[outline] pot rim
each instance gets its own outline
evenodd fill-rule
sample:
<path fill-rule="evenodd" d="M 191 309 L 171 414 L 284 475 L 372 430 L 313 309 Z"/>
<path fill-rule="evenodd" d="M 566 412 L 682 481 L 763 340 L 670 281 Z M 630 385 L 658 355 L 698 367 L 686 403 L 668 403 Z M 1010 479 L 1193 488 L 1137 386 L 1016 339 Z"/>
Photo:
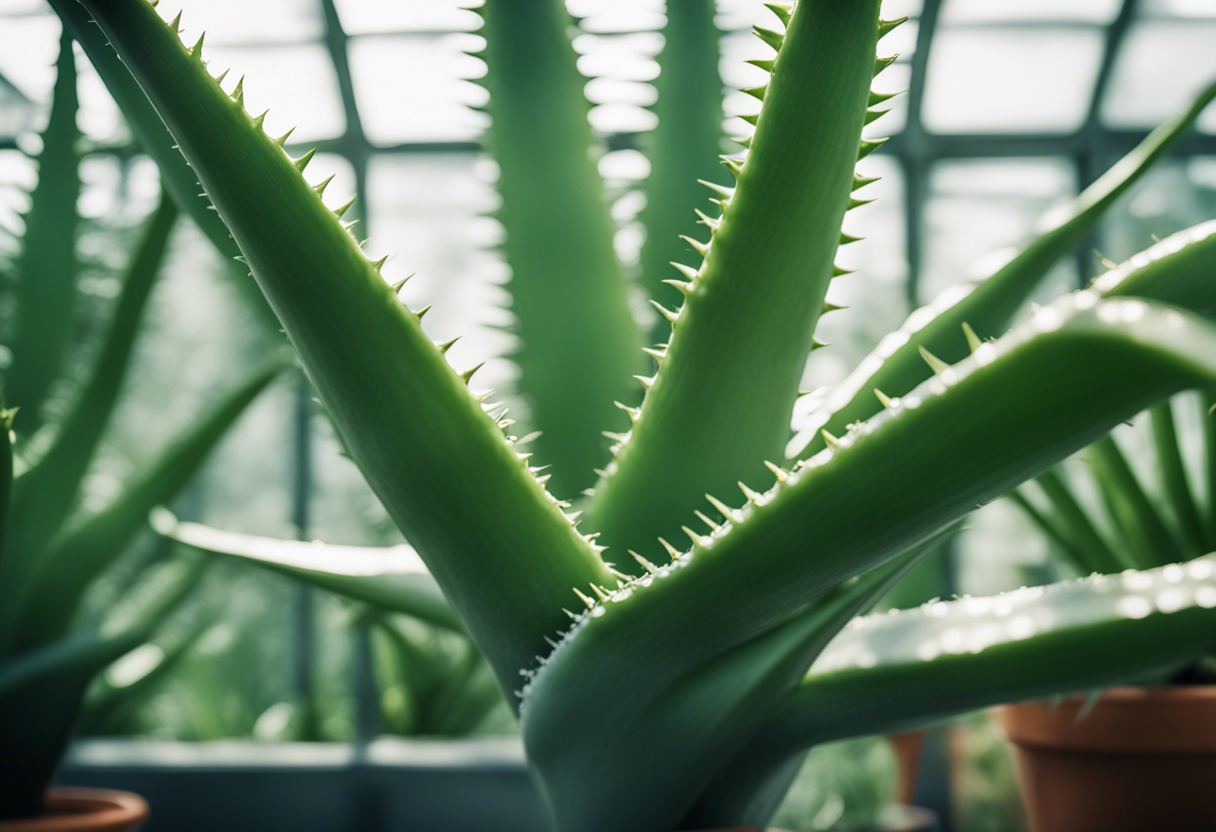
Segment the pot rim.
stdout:
<path fill-rule="evenodd" d="M 1120 687 L 1108 689 L 1089 712 L 1085 713 L 1086 696 L 1069 696 L 1053 708 L 1041 700 L 1002 706 L 997 709 L 997 719 L 1007 738 L 1017 745 L 1077 753 L 1170 754 L 1216 754 L 1216 685 L 1180 685 L 1160 687 Z"/>
<path fill-rule="evenodd" d="M 33 818 L 0 821 L 0 832 L 124 832 L 146 821 L 150 813 L 149 804 L 141 797 L 133 793 L 107 789 L 77 787 L 53 786 L 46 791 L 43 814 Z"/>

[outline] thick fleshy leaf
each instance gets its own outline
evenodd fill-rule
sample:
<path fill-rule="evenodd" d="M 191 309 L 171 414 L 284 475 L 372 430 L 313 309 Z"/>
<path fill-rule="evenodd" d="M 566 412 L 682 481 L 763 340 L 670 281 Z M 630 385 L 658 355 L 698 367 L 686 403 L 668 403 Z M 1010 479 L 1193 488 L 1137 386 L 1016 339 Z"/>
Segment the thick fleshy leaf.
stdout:
<path fill-rule="evenodd" d="M 826 649 L 797 690 L 775 711 L 741 754 L 704 793 L 697 812 L 721 824 L 765 823 L 773 807 L 756 798 L 764 793 L 763 782 L 809 746 L 845 737 L 894 732 L 981 707 L 1130 682 L 1151 684 L 1210 651 L 1216 643 L 1216 555 L 1150 571 L 1091 577 L 1054 586 L 1027 588 L 993 597 L 930 603 L 918 609 L 857 619 Z"/>
<path fill-rule="evenodd" d="M 730 523 L 712 535 L 698 536 L 692 550 L 656 574 L 626 585 L 579 619 L 526 688 L 522 712 L 525 741 L 540 779 L 562 776 L 548 764 L 582 748 L 610 749 L 609 736 L 632 736 L 631 720 L 661 708 L 668 689 L 684 676 L 805 611 L 833 587 L 932 537 L 973 509 L 1045 469 L 1156 400 L 1186 388 L 1216 383 L 1216 326 L 1187 313 L 1134 300 L 1100 300 L 1094 292 L 1082 292 L 1040 310 L 1031 321 L 924 384 L 793 472 L 764 494 L 754 494 L 743 510 L 728 510 Z M 651 731 L 646 742 L 664 745 L 661 735 Z"/>
<path fill-rule="evenodd" d="M 656 377 L 644 380 L 646 396 L 587 509 L 587 522 L 615 553 L 630 548 L 652 558 L 662 551 L 655 538 L 675 539 L 706 492 L 719 493 L 739 479 L 749 481 L 762 474 L 764 459 L 778 459 L 788 437 L 790 414 L 831 278 L 845 214 L 852 204 L 857 159 L 877 146 L 861 139 L 875 66 L 875 50 L 880 31 L 877 0 L 804 0 L 796 6 L 784 36 L 758 29 L 759 36 L 780 45 L 768 84 L 753 91 L 764 100 L 746 158 L 727 160 L 738 186 L 722 193 L 724 210 L 707 243 L 691 242 L 705 257 L 699 269 L 687 268 L 688 282 L 680 282 L 685 299 L 678 312 L 666 312 L 672 324 L 670 344 L 655 351 L 659 366 Z"/>
<path fill-rule="evenodd" d="M 107 425 L 125 377 L 143 313 L 165 253 L 178 209 L 165 196 L 146 230 L 126 273 L 122 291 L 91 374 L 67 417 L 57 427 L 46 429 L 53 434 L 45 444 L 32 439 L 34 462 L 16 481 L 14 489 L 14 523 L 9 541 L 13 558 L 30 562 L 61 527 L 75 506 L 81 483 Z"/>
<path fill-rule="evenodd" d="M 184 486 L 233 423 L 286 365 L 276 363 L 248 380 L 177 439 L 113 504 L 57 537 L 40 556 L 29 577 L 16 593 L 16 602 L 6 607 L 5 628 L 0 630 L 0 638 L 9 637 L 5 643 L 9 650 L 24 651 L 61 637 L 68 630 L 80 599 L 91 582 L 117 557 L 145 523 L 151 508 L 170 499 Z"/>
<path fill-rule="evenodd" d="M 666 3 L 662 50 L 657 57 L 660 73 L 654 83 L 658 98 L 653 110 L 659 122 L 650 135 L 646 150 L 651 169 L 643 187 L 647 202 L 639 217 L 646 232 L 639 258 L 640 282 L 647 295 L 665 306 L 677 307 L 683 299 L 678 289 L 663 282 L 678 277 L 671 264 L 697 258 L 695 251 L 683 238 L 703 235 L 694 210 L 709 209 L 708 194 L 701 180 L 724 184 L 732 179 L 721 163 L 724 85 L 719 71 L 721 33 L 715 23 L 716 3 L 712 0 L 670 0 Z M 649 342 L 664 342 L 670 329 L 668 322 L 658 315 Z"/>
<path fill-rule="evenodd" d="M 12 365 L 6 372 L 6 397 L 12 405 L 23 410 L 19 427 L 24 435 L 32 432 L 40 423 L 41 406 L 52 383 L 59 379 L 72 338 L 78 266 L 76 255 L 76 237 L 80 220 L 76 207 L 81 188 L 76 143 L 80 135 L 76 122 L 78 106 L 77 74 L 71 37 L 65 33 L 61 40 L 50 120 L 41 137 L 43 148 L 38 157 L 38 181 L 32 193 L 16 269 L 16 317 L 14 335 L 11 343 Z"/>
<path fill-rule="evenodd" d="M 619 703 L 597 708 L 595 726 L 580 732 L 580 743 L 547 742 L 531 727 L 529 710 L 523 712 L 523 728 L 530 764 L 542 774 L 538 781 L 555 828 L 605 832 L 620 829 L 659 830 L 685 827 L 676 824 L 720 767 L 742 748 L 770 710 L 798 681 L 829 640 L 857 614 L 868 609 L 906 573 L 926 547 L 884 565 L 835 588 L 812 609 L 679 678 L 666 677 L 660 700 L 647 708 L 644 697 L 626 697 Z M 636 680 L 637 667 L 630 669 L 616 657 L 605 654 L 602 661 L 616 666 L 618 672 Z M 585 785 L 589 770 L 605 788 Z M 659 686 L 652 677 L 641 686 L 653 693 Z M 618 799 L 621 789 L 631 795 L 629 802 Z M 627 734 L 616 730 L 625 725 L 631 726 Z"/>
<path fill-rule="evenodd" d="M 600 433 L 619 418 L 614 402 L 637 399 L 633 376 L 646 368 L 642 339 L 628 305 L 628 283 L 614 248 L 615 230 L 596 163 L 602 144 L 593 136 L 587 116 L 589 108 L 570 35 L 571 20 L 562 0 L 490 0 L 478 10 L 484 20 L 486 85 L 490 93 L 488 147 L 501 169 L 496 186 L 503 202 L 496 215 L 507 233 L 502 247 L 513 276 L 508 286 L 521 347 L 513 357 L 520 369 L 519 390 L 532 403 L 530 426 L 542 433 L 530 445 L 539 464 L 552 465 L 549 489 L 568 500 L 595 482 L 595 471 L 609 462 L 608 443 Z"/>
<path fill-rule="evenodd" d="M 571 586 L 612 580 L 599 557 L 532 474 L 500 429 L 469 391 L 466 378 L 452 369 L 423 331 L 415 314 L 404 308 L 339 219 L 301 175 L 309 156 L 293 161 L 243 108 L 239 88 L 231 99 L 209 75 L 200 55 L 191 53 L 145 0 L 84 0 L 87 7 L 162 116 L 242 250 L 253 273 L 279 317 L 351 455 L 400 529 L 417 549 L 505 687 L 514 686 L 519 670 L 545 649 L 544 634 L 560 626 Z"/>
<path fill-rule="evenodd" d="M 165 580 L 148 582 L 137 589 L 136 597 L 123 604 L 98 630 L 83 630 L 0 662 L 0 759 L 17 761 L 0 780 L 0 820 L 33 816 L 41 813 L 44 792 L 67 744 L 88 685 L 101 669 L 146 641 L 157 627 L 185 600 L 196 584 L 205 564 L 176 564 L 158 576 Z"/>
<path fill-rule="evenodd" d="M 1202 92 L 1187 111 L 1159 126 L 1140 144 L 1077 197 L 1042 218 L 1042 233 L 1012 260 L 980 284 L 949 289 L 930 304 L 913 312 L 900 330 L 885 337 L 877 347 L 831 395 L 787 448 L 789 458 L 807 458 L 825 447 L 821 429 L 838 436 L 853 422 L 868 419 L 882 408 L 873 392 L 876 388 L 888 396 L 901 396 L 933 374 L 921 355 L 922 348 L 950 364 L 965 356 L 968 342 L 960 335 L 965 323 L 981 338 L 998 337 L 1048 270 L 1084 238 L 1110 205 L 1144 175 L 1192 125 L 1216 95 L 1216 83 Z M 1210 280 L 1194 280 L 1178 266 L 1173 267 L 1170 282 L 1155 281 L 1155 269 L 1146 269 L 1150 262 L 1212 235 L 1211 224 L 1195 238 L 1192 231 L 1173 236 L 1173 245 L 1151 250 L 1126 263 L 1122 274 L 1098 285 L 1107 294 L 1137 271 L 1136 283 L 1147 287 L 1143 295 L 1196 308 L 1188 301 L 1197 292 L 1203 297 L 1201 311 L 1208 312 L 1216 301 Z M 1209 274 L 1216 257 L 1216 240 L 1193 248 L 1186 257 L 1196 260 L 1207 256 Z M 1119 293 L 1140 294 L 1137 286 L 1129 284 Z"/>
<path fill-rule="evenodd" d="M 158 533 L 179 543 L 204 552 L 243 560 L 350 599 L 370 604 L 381 610 L 402 613 L 452 630 L 463 631 L 463 627 L 416 552 L 406 544 L 390 547 L 364 547 L 286 540 L 222 531 L 198 523 L 180 522 L 166 509 L 158 508 L 151 516 L 152 526 Z"/>
<path fill-rule="evenodd" d="M 216 248 L 224 262 L 237 257 L 240 251 L 221 218 L 211 208 L 209 200 L 202 193 L 198 178 L 176 147 L 172 137 L 133 77 L 115 53 L 85 7 L 76 0 L 47 0 L 70 33 L 81 46 L 109 92 L 119 107 L 141 147 L 157 164 L 163 183 L 178 205 L 199 227 Z M 244 268 L 227 264 L 223 272 L 268 327 L 277 326 L 272 312 Z"/>

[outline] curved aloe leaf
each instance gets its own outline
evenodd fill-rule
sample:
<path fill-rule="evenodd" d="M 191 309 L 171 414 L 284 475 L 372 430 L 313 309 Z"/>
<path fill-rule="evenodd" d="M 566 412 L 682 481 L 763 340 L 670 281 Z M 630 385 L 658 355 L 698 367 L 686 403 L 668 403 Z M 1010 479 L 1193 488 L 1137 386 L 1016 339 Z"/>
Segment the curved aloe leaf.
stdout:
<path fill-rule="evenodd" d="M 601 749 L 604 767 L 668 745 L 652 730 L 644 749 L 615 738 L 632 736 L 633 724 L 661 709 L 671 687 L 699 667 L 804 612 L 835 585 L 929 539 L 975 507 L 1045 469 L 1151 403 L 1188 387 L 1212 384 L 1216 374 L 1216 327 L 1193 315 L 1137 300 L 1099 300 L 1094 292 L 1082 292 L 1040 310 L 1031 321 L 938 375 L 795 471 L 779 473 L 779 483 L 737 511 L 722 505 L 730 523 L 709 535 L 696 535 L 692 552 L 616 592 L 579 619 L 525 689 L 521 713 L 526 747 L 541 779 L 560 778 L 562 760 L 580 760 L 586 749 Z M 647 676 L 626 672 L 641 648 L 652 671 Z M 690 760 L 706 750 L 687 747 Z M 567 694 L 572 688 L 585 692 L 576 700 Z"/>
<path fill-rule="evenodd" d="M 51 384 L 60 376 L 72 335 L 77 273 L 76 236 L 80 219 L 76 209 L 80 192 L 79 159 L 75 146 L 80 134 L 76 122 L 78 106 L 77 75 L 71 37 L 66 33 L 62 36 L 49 123 L 41 136 L 43 147 L 38 159 L 38 181 L 31 196 L 21 251 L 15 265 L 17 275 L 15 332 L 11 345 L 12 365 L 6 374 L 7 398 L 22 410 L 21 428 L 26 432 L 40 425 L 39 411 Z"/>
<path fill-rule="evenodd" d="M 452 630 L 463 631 L 463 627 L 416 552 L 407 545 L 388 547 L 364 547 L 284 540 L 223 531 L 195 523 L 180 522 L 166 509 L 158 508 L 149 519 L 156 532 L 179 543 L 207 553 L 240 559 L 353 600 L 368 603 L 381 610 L 403 613 Z"/>
<path fill-rule="evenodd" d="M 155 592 L 144 592 L 95 630 L 81 630 L 64 639 L 54 641 L 0 663 L 0 758 L 21 761 L 0 778 L 0 819 L 31 817 L 42 812 L 42 796 L 62 756 L 86 690 L 96 673 L 147 640 L 154 631 L 192 591 L 204 566 L 201 562 L 184 568 L 165 585 L 141 587 Z"/>
<path fill-rule="evenodd" d="M 1216 416 L 1216 390 L 1207 390 L 1200 398 L 1201 418 L 1203 429 L 1203 481 L 1206 486 L 1207 498 L 1203 513 L 1203 518 L 1209 542 L 1208 546 L 1216 551 Z"/>
<path fill-rule="evenodd" d="M 68 517 L 75 506 L 82 480 L 112 413 L 127 370 L 130 357 L 139 329 L 139 323 L 164 256 L 171 231 L 177 216 L 177 209 L 167 197 L 162 197 L 160 205 L 144 232 L 139 248 L 127 270 L 121 295 L 90 377 L 66 418 L 55 430 L 54 437 L 39 459 L 16 480 L 14 492 L 14 525 L 10 539 L 11 556 L 31 561 Z"/>
<path fill-rule="evenodd" d="M 1183 452 L 1179 442 L 1172 402 L 1165 402 L 1154 407 L 1150 412 L 1157 467 L 1161 484 L 1173 514 L 1173 518 L 1189 549 L 1199 552 L 1207 551 L 1205 533 L 1196 501 L 1189 482 Z"/>
<path fill-rule="evenodd" d="M 676 305 L 683 299 L 676 288 L 665 283 L 672 275 L 671 262 L 683 262 L 693 249 L 682 237 L 698 234 L 694 211 L 705 206 L 707 193 L 698 180 L 721 182 L 730 176 L 721 169 L 720 157 L 723 134 L 723 82 L 717 69 L 720 59 L 720 32 L 715 23 L 715 0 L 670 0 L 666 3 L 663 48 L 657 58 L 661 72 L 655 82 L 658 99 L 653 109 L 659 123 L 649 137 L 646 151 L 652 169 L 644 184 L 646 203 L 639 217 L 646 231 L 640 254 L 640 282 L 647 295 L 666 306 Z M 650 334 L 650 344 L 665 340 L 671 326 L 660 316 Z"/>
<path fill-rule="evenodd" d="M 81 46 L 109 92 L 118 105 L 141 147 L 157 164 L 163 183 L 178 205 L 199 227 L 226 262 L 241 253 L 222 219 L 213 211 L 205 195 L 200 195 L 200 181 L 176 147 L 174 140 L 130 73 L 123 65 L 84 6 L 76 0 L 47 0 L 66 27 Z M 243 270 L 225 263 L 224 273 L 267 326 L 278 326 L 269 306 Z"/>
<path fill-rule="evenodd" d="M 124 723 L 144 706 L 156 693 L 164 681 L 190 654 L 204 636 L 215 624 L 214 618 L 200 617 L 186 631 L 158 643 L 146 642 L 118 659 L 107 670 L 90 688 L 75 726 L 75 733 L 82 736 L 132 733 Z M 119 671 L 125 677 L 129 672 L 135 678 L 116 680 L 111 677 Z M 131 666 L 127 663 L 138 664 L 137 673 L 131 673 Z"/>
<path fill-rule="evenodd" d="M 692 829 L 699 817 L 713 818 L 713 823 L 765 823 L 774 807 L 759 799 L 765 781 L 809 746 L 841 738 L 896 731 L 982 707 L 1120 683 L 1159 680 L 1213 648 L 1216 617 L 1216 555 L 1185 564 L 1111 576 L 1094 576 L 1069 583 L 1023 589 L 993 597 L 931 603 L 918 609 L 855 620 L 822 654 L 802 684 L 768 718 L 747 747 L 704 793 L 696 812 L 686 819 Z"/>
<path fill-rule="evenodd" d="M 532 711 L 526 706 L 522 714 L 529 764 L 542 774 L 537 783 L 554 828 L 602 832 L 625 829 L 649 832 L 681 828 L 677 822 L 718 770 L 742 748 L 776 702 L 803 676 L 814 658 L 846 623 L 888 591 L 916 560 L 906 557 L 884 565 L 831 591 L 810 611 L 775 628 L 678 679 L 668 679 L 659 705 L 633 714 L 610 705 L 595 712 L 598 728 L 581 738 L 597 741 L 577 744 L 537 742 Z M 602 655 L 601 662 L 615 666 L 618 673 L 632 675 L 616 656 Z M 587 786 L 589 773 L 606 787 Z M 628 732 L 612 731 L 628 723 Z"/>
<path fill-rule="evenodd" d="M 1036 482 L 1053 507 L 1054 512 L 1050 519 L 1037 513 L 1037 509 L 1025 498 L 1016 500 L 1038 525 L 1044 528 L 1063 545 L 1066 551 L 1073 552 L 1072 562 L 1081 574 L 1118 571 L 1125 568 L 1134 568 L 1138 565 L 1131 554 L 1121 547 L 1116 549 L 1095 526 L 1075 496 L 1061 472 L 1054 469 L 1045 472 L 1036 478 Z"/>
<path fill-rule="evenodd" d="M 4 556 L 10 517 L 14 466 L 13 453 L 12 414 L 4 405 L 3 395 L 0 393 L 0 575 L 6 567 Z"/>
<path fill-rule="evenodd" d="M 1112 514 L 1112 520 L 1123 530 L 1122 541 L 1131 544 L 1132 551 L 1138 553 L 1139 565 L 1143 568 L 1163 565 L 1196 556 L 1197 551 L 1187 551 L 1187 544 L 1176 535 L 1147 493 L 1119 446 L 1111 436 L 1105 436 L 1088 448 L 1088 458 L 1100 490 Z"/>
<path fill-rule="evenodd" d="M 188 481 L 233 423 L 283 368 L 284 364 L 275 364 L 251 378 L 179 438 L 111 505 L 60 535 L 40 554 L 26 582 L 17 589 L 16 601 L 8 606 L 6 622 L 16 622 L 15 633 L 0 628 L 0 637 L 9 636 L 8 648 L 20 652 L 63 636 L 72 622 L 73 614 L 86 588 L 116 557 L 145 524 L 148 513 L 159 504 L 172 498 Z"/>
<path fill-rule="evenodd" d="M 930 304 L 913 312 L 900 330 L 887 336 L 837 389 L 790 446 L 788 457 L 806 459 L 826 447 L 820 430 L 839 436 L 851 423 L 868 419 L 882 408 L 872 392 L 876 389 L 888 396 L 900 396 L 933 374 L 920 356 L 923 349 L 951 364 L 966 354 L 966 342 L 958 336 L 964 323 L 982 338 L 1002 335 L 1011 318 L 1052 265 L 1075 247 L 1094 226 L 1106 209 L 1166 153 L 1216 96 L 1216 84 L 1211 85 L 1193 103 L 1187 111 L 1157 127 L 1144 141 L 1070 202 L 1049 213 L 1041 220 L 1042 234 L 1002 268 L 975 287 L 957 287 L 942 294 Z M 1174 271 L 1175 282 L 1167 290 L 1178 297 L 1151 293 L 1147 296 L 1176 303 L 1196 291 L 1204 295 L 1205 313 L 1216 300 L 1207 281 L 1207 290 Z M 1137 283 L 1153 285 L 1153 269 L 1145 269 L 1153 259 L 1177 252 L 1166 247 L 1145 259 L 1128 261 L 1128 271 L 1143 272 Z M 1175 246 L 1199 242 L 1175 234 Z M 1138 294 L 1129 285 L 1124 293 Z M 1210 246 L 1201 246 L 1210 258 Z M 1126 273 L 1111 281 L 1127 279 Z M 1201 257 L 1197 248 L 1190 256 Z"/>
<path fill-rule="evenodd" d="M 581 536 L 467 388 L 467 378 L 453 370 L 424 333 L 415 315 L 403 307 L 337 217 L 300 175 L 310 156 L 292 161 L 244 110 L 239 83 L 231 99 L 208 74 L 199 49 L 188 50 L 144 0 L 86 0 L 86 5 L 156 107 L 242 249 L 254 275 L 276 311 L 351 454 L 391 516 L 425 561 L 505 688 L 514 684 L 520 668 L 545 649 L 544 634 L 560 627 L 571 586 L 612 580 L 597 553 Z"/>
<path fill-rule="evenodd" d="M 700 269 L 683 268 L 690 282 L 678 282 L 686 300 L 678 312 L 664 311 L 673 325 L 670 345 L 653 353 L 660 366 L 655 378 L 642 380 L 648 390 L 641 406 L 587 509 L 589 523 L 610 547 L 637 549 L 648 556 L 658 549 L 655 538 L 678 533 L 680 519 L 690 516 L 705 490 L 718 491 L 740 478 L 751 479 L 761 472 L 763 460 L 777 458 L 787 437 L 790 414 L 830 280 L 839 272 L 833 264 L 846 210 L 853 205 L 856 161 L 877 146 L 861 140 L 880 31 L 877 0 L 842 4 L 825 0 L 802 0 L 794 10 L 785 34 L 758 29 L 760 37 L 778 49 L 768 85 L 751 91 L 764 102 L 745 160 L 728 159 L 738 187 L 723 190 L 723 217 L 711 221 L 712 235 L 709 244 L 693 243 L 706 257 Z"/>
<path fill-rule="evenodd" d="M 534 406 L 531 425 L 542 433 L 532 444 L 539 462 L 554 465 L 549 489 L 567 498 L 594 484 L 594 471 L 608 463 L 607 443 L 599 432 L 616 417 L 615 402 L 635 399 L 632 375 L 644 371 L 643 343 L 627 302 L 627 282 L 614 250 L 614 228 L 593 153 L 600 150 L 586 117 L 589 110 L 569 33 L 571 22 L 562 0 L 490 0 L 478 10 L 483 17 L 490 117 L 489 148 L 499 164 L 500 220 L 507 231 L 503 248 L 513 275 L 509 287 L 521 345 L 515 359 L 521 369 L 520 388 Z"/>

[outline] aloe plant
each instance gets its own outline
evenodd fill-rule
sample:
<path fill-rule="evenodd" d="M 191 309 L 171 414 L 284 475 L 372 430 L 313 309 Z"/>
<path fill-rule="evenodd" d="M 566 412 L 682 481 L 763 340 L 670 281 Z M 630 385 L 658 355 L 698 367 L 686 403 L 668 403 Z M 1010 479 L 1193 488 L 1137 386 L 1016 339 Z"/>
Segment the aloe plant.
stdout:
<path fill-rule="evenodd" d="M 81 615 L 86 591 L 145 527 L 148 510 L 180 491 L 227 429 L 283 365 L 281 361 L 247 379 L 210 412 L 201 414 L 152 464 L 129 475 L 122 493 L 98 510 L 81 508 L 82 487 L 122 390 L 145 306 L 160 270 L 177 215 L 175 205 L 163 197 L 132 254 L 107 329 L 94 358 L 81 357 L 73 325 L 79 263 L 76 256 L 78 176 L 75 66 L 70 37 L 62 40 L 53 107 L 37 161 L 39 172 L 14 269 L 15 324 L 9 345 L 13 360 L 3 379 L 8 401 L 0 434 L 0 754 L 7 772 L 0 787 L 0 819 L 39 813 L 43 792 L 66 744 L 87 686 L 98 672 L 147 641 L 161 621 L 187 597 L 205 565 L 201 562 L 172 562 L 149 569 L 109 615 Z M 75 363 L 93 362 L 63 415 L 43 425 L 52 384 Z"/>
<path fill-rule="evenodd" d="M 786 468 L 763 460 L 781 460 L 801 368 L 814 342 L 845 214 L 867 180 L 854 166 L 878 144 L 861 137 L 875 103 L 876 44 L 897 22 L 881 21 L 877 0 L 773 6 L 778 22 L 758 34 L 775 52 L 747 153 L 726 163 L 738 181 L 722 197 L 700 268 L 689 267 L 668 345 L 653 351 L 659 367 L 587 506 L 584 532 L 561 494 L 549 494 L 499 414 L 468 388 L 472 372 L 453 369 L 342 223 L 303 176 L 310 155 L 293 160 L 243 107 L 240 82 L 226 93 L 203 60 L 201 41 L 188 48 L 145 0 L 83 0 L 166 124 L 286 329 L 348 450 L 513 701 L 536 785 L 555 831 L 667 830 L 766 822 L 808 746 L 833 738 L 899 728 L 990 703 L 1168 673 L 1211 647 L 1216 558 L 987 599 L 966 599 L 850 624 L 968 512 L 1043 471 L 1142 409 L 1187 388 L 1216 386 L 1216 327 L 1201 313 L 1211 307 L 1213 254 L 1202 235 L 1131 269 L 1114 284 L 1066 296 L 1005 333 L 1008 318 L 1051 261 L 1067 252 L 1109 203 L 1183 130 L 1194 112 L 1168 125 L 1082 197 L 1024 254 L 961 301 L 921 312 L 863 368 L 868 377 L 887 370 L 896 383 L 876 397 L 862 384 L 837 401 L 839 411 L 863 393 L 871 410 Z M 332 558 L 318 546 L 302 561 L 297 550 L 270 553 L 278 568 L 392 610 L 436 600 L 402 556 Z M 704 492 L 745 481 L 741 508 L 713 496 L 689 547 L 654 540 L 690 522 Z M 208 532 L 166 520 L 161 528 L 208 548 Z M 228 550 L 253 555 L 273 542 L 228 539 Z M 599 309 L 568 309 L 595 328 Z M 936 358 L 926 339 L 938 333 L 949 342 Z M 487 20 L 514 4 L 491 0 Z M 537 51 L 556 48 L 543 33 Z"/>

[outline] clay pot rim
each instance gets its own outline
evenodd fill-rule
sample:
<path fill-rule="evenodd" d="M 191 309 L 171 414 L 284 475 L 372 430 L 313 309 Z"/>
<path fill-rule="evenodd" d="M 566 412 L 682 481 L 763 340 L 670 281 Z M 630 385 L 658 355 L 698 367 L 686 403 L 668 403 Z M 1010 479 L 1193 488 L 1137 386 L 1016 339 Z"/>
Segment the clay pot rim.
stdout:
<path fill-rule="evenodd" d="M 1070 696 L 1051 709 L 1041 700 L 1002 706 L 997 709 L 997 718 L 1007 738 L 1015 744 L 1078 753 L 1163 754 L 1216 754 L 1216 743 L 1209 731 L 1196 730 L 1197 724 L 1210 724 L 1216 711 L 1216 685 L 1179 685 L 1159 687 L 1121 687 L 1108 689 L 1085 718 L 1079 718 L 1086 701 L 1085 696 Z"/>
<path fill-rule="evenodd" d="M 106 789 L 74 787 L 50 787 L 44 797 L 44 814 L 34 818 L 0 821 L 0 832 L 120 832 L 131 829 L 146 820 L 150 813 L 148 803 L 141 797 L 133 793 Z"/>
<path fill-rule="evenodd" d="M 1125 702 L 1143 700 L 1216 700 L 1216 684 L 1186 684 L 1184 685 L 1147 686 L 1124 686 L 1107 688 L 1102 694 L 1102 701 Z M 1065 698 L 1064 703 L 1085 702 L 1085 695 L 1077 694 Z M 1032 703 L 1015 703 L 1015 705 L 1034 704 Z"/>

